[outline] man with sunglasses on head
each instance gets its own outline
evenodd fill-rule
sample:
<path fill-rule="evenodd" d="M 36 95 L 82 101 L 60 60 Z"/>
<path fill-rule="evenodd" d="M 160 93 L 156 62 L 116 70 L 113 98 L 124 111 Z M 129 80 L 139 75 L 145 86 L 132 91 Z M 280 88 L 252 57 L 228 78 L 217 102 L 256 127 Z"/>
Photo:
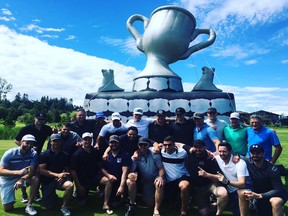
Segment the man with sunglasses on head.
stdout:
<path fill-rule="evenodd" d="M 212 107 L 210 107 L 207 111 L 207 117 L 208 117 L 204 122 L 216 131 L 217 135 L 217 136 L 221 142 L 223 139 L 223 132 L 224 128 L 228 125 L 227 122 L 218 118 L 217 117 L 218 113 L 216 108 Z"/>
<path fill-rule="evenodd" d="M 44 144 L 47 139 L 52 133 L 52 128 L 49 126 L 45 124 L 47 118 L 45 113 L 40 112 L 36 114 L 34 120 L 34 124 L 29 124 L 22 128 L 16 136 L 15 141 L 15 142 L 19 147 L 21 144 L 21 140 L 24 135 L 29 134 L 33 135 L 37 141 L 38 142 L 35 142 L 33 147 L 39 155 L 42 151 Z M 25 187 L 21 187 L 22 193 L 22 202 L 25 203 L 28 201 L 28 195 L 27 195 Z M 42 199 L 39 192 L 38 192 L 35 197 L 35 201 L 39 201 Z"/>
<path fill-rule="evenodd" d="M 141 180 L 143 188 L 143 199 L 146 204 L 150 207 L 154 207 L 153 216 L 160 216 L 159 210 L 161 203 L 163 199 L 164 192 L 165 176 L 164 178 L 165 173 L 160 154 L 153 154 L 152 149 L 148 149 L 152 144 L 151 140 L 147 139 L 148 138 L 140 137 L 138 143 L 138 159 L 132 158 L 132 165 L 131 172 L 128 176 L 127 183 L 129 195 L 129 199 L 130 203 L 128 207 L 128 210 L 125 216 L 131 216 L 135 215 L 135 202 L 137 189 L 137 185 L 136 183 L 137 177 L 135 177 L 135 170 L 137 169 L 141 175 Z"/>

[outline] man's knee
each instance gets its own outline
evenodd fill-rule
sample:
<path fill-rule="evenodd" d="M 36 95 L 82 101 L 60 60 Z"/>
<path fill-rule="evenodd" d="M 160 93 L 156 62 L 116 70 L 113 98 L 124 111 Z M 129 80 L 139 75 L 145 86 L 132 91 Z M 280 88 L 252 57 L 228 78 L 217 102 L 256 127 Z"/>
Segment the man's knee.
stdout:
<path fill-rule="evenodd" d="M 185 181 L 181 181 L 179 184 L 179 188 L 182 192 L 183 191 L 189 190 L 190 186 L 190 183 L 188 181 L 184 180 Z"/>
<path fill-rule="evenodd" d="M 269 201 L 273 209 L 274 208 L 278 208 L 282 207 L 283 203 L 283 200 L 279 197 L 271 197 Z"/>

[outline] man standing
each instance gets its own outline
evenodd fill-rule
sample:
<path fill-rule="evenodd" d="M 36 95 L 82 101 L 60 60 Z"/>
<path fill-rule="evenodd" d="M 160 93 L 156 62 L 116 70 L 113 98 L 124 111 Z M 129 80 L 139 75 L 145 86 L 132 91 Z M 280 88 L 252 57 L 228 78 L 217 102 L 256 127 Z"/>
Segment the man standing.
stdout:
<path fill-rule="evenodd" d="M 135 204 L 137 187 L 134 170 L 138 169 L 141 175 L 142 184 L 143 188 L 143 199 L 146 204 L 150 207 L 154 207 L 153 214 L 155 216 L 160 216 L 159 210 L 163 199 L 164 192 L 165 176 L 164 178 L 165 173 L 163 165 L 161 160 L 161 156 L 158 154 L 154 154 L 149 148 L 150 145 L 152 145 L 151 140 L 147 139 L 148 138 L 141 137 L 138 142 L 138 148 L 139 146 L 138 155 L 138 159 L 132 158 L 133 162 L 132 165 L 131 172 L 128 176 L 127 183 L 129 195 L 129 201 L 130 201 L 126 215 L 127 216 L 131 216 L 135 215 Z"/>
<path fill-rule="evenodd" d="M 22 137 L 21 143 L 19 147 L 13 148 L 5 152 L 1 159 L 0 166 L 0 182 L 1 196 L 3 208 L 5 212 L 13 211 L 15 200 L 15 190 L 25 186 L 30 185 L 30 194 L 25 211 L 28 215 L 36 215 L 37 211 L 32 207 L 32 203 L 39 186 L 39 180 L 36 175 L 36 171 L 38 166 L 38 157 L 37 152 L 33 150 L 33 146 L 36 141 L 34 135 L 28 134 Z"/>
<path fill-rule="evenodd" d="M 230 144 L 231 145 L 233 154 L 238 154 L 244 156 L 246 155 L 248 150 L 247 137 L 247 127 L 245 127 L 241 124 L 240 120 L 240 116 L 239 113 L 235 112 L 234 112 L 230 114 L 230 125 L 226 126 L 223 131 L 224 136 L 224 140 Z"/>
<path fill-rule="evenodd" d="M 197 139 L 204 140 L 206 147 L 206 149 L 212 152 L 216 152 L 217 149 L 218 151 L 218 146 L 220 142 L 219 138 L 217 136 L 216 131 L 207 125 L 204 121 L 204 115 L 201 113 L 195 112 L 193 115 L 193 119 L 196 125 L 195 129 L 194 130 L 194 139 L 197 140 Z"/>
<path fill-rule="evenodd" d="M 195 140 L 193 144 L 193 150 L 190 155 L 191 146 L 185 145 L 183 147 L 188 153 L 188 159 L 186 162 L 186 167 L 190 175 L 190 180 L 192 196 L 195 201 L 199 211 L 199 215 L 203 216 L 207 216 L 211 214 L 210 199 L 211 194 L 215 195 L 217 199 L 217 208 L 216 215 L 221 215 L 225 208 L 228 201 L 228 195 L 227 191 L 218 181 L 216 174 L 221 171 L 215 159 L 207 156 L 209 155 L 205 149 L 205 142 L 202 140 Z"/>
<path fill-rule="evenodd" d="M 218 164 L 224 176 L 219 173 L 216 175 L 221 183 L 227 186 L 227 189 L 229 193 L 229 202 L 232 209 L 233 215 L 239 215 L 244 216 L 248 215 L 249 206 L 249 202 L 245 198 L 244 194 L 245 188 L 249 188 L 248 181 L 249 175 L 246 163 L 241 158 L 237 164 L 232 161 L 233 157 L 232 152 L 232 148 L 230 144 L 225 142 L 223 142 L 218 145 L 218 150 L 219 154 L 215 157 Z"/>
<path fill-rule="evenodd" d="M 168 203 L 175 203 L 175 196 L 176 198 L 180 189 L 181 207 L 181 211 L 180 216 L 184 216 L 188 215 L 188 207 L 190 187 L 189 180 L 189 174 L 185 166 L 185 160 L 188 156 L 186 151 L 180 147 L 176 147 L 174 140 L 172 136 L 169 136 L 164 139 L 163 143 L 163 147 L 161 151 L 161 155 L 163 166 L 164 166 L 166 183 L 165 188 L 165 197 Z"/>
<path fill-rule="evenodd" d="M 121 150 L 119 139 L 118 135 L 112 135 L 109 139 L 109 145 L 111 150 L 108 154 L 107 160 L 103 161 L 101 167 L 102 172 L 104 176 L 102 178 L 100 182 L 101 184 L 105 185 L 103 209 L 105 210 L 107 214 L 112 214 L 113 212 L 110 205 L 111 201 L 116 201 L 116 197 L 120 198 L 124 195 L 127 177 L 129 168 L 131 165 L 131 159 L 125 151 Z"/>
<path fill-rule="evenodd" d="M 54 134 L 50 136 L 51 148 L 41 153 L 40 158 L 39 164 L 40 176 L 40 180 L 42 187 L 43 202 L 47 209 L 51 209 L 55 206 L 57 197 L 55 190 L 65 190 L 63 197 L 63 203 L 61 207 L 61 211 L 64 216 L 70 216 L 71 214 L 67 206 L 70 199 L 72 195 L 73 189 L 73 184 L 69 177 L 70 177 L 69 168 L 69 156 L 65 152 L 61 151 L 61 136 L 58 134 Z"/>
<path fill-rule="evenodd" d="M 33 147 L 37 152 L 39 156 L 42 151 L 42 149 L 46 140 L 52 133 L 52 128 L 44 123 L 46 123 L 46 114 L 42 113 L 37 113 L 35 116 L 34 120 L 34 124 L 31 124 L 27 125 L 20 130 L 15 139 L 15 143 L 20 146 L 22 137 L 27 134 L 30 134 L 34 136 L 37 141 L 38 142 L 35 142 Z M 24 203 L 28 201 L 28 195 L 27 195 L 25 187 L 21 187 L 22 193 L 22 202 L 24 202 Z M 35 201 L 40 201 L 41 197 L 39 192 L 38 191 L 35 197 Z"/>
<path fill-rule="evenodd" d="M 93 133 L 94 129 L 94 126 L 96 122 L 95 120 L 90 120 L 86 119 L 86 111 L 82 108 L 77 110 L 76 118 L 75 120 L 71 122 L 72 127 L 71 130 L 75 132 L 76 132 L 81 138 L 83 133 L 88 132 Z"/>
<path fill-rule="evenodd" d="M 176 116 L 176 120 L 173 122 L 171 122 L 172 134 L 173 139 L 174 137 L 175 142 L 178 142 L 187 144 L 191 146 L 193 145 L 193 141 L 194 139 L 193 134 L 194 136 L 193 132 L 195 128 L 195 124 L 194 121 L 189 120 L 185 118 L 185 114 L 186 112 L 184 108 L 180 107 L 178 108 L 177 108 L 175 112 Z"/>
<path fill-rule="evenodd" d="M 71 163 L 70 167 L 72 176 L 76 187 L 77 193 L 77 197 L 81 205 L 86 205 L 89 190 L 93 189 L 95 190 L 99 184 L 101 179 L 103 175 L 101 174 L 99 164 L 101 160 L 101 156 L 100 156 L 98 151 L 92 145 L 92 134 L 87 132 L 82 135 L 82 144 L 80 148 L 72 155 L 71 159 Z"/>
<path fill-rule="evenodd" d="M 247 166 L 249 171 L 253 186 L 253 192 L 245 192 L 245 197 L 250 200 L 255 199 L 257 200 L 256 204 L 258 213 L 259 215 L 272 216 L 280 216 L 284 215 L 283 206 L 286 202 L 288 198 L 287 192 L 283 186 L 279 172 L 275 166 L 264 159 L 264 149 L 262 145 L 255 144 L 250 147 L 250 159 L 246 160 Z"/>
<path fill-rule="evenodd" d="M 218 115 L 217 109 L 213 107 L 210 107 L 207 111 L 207 117 L 208 117 L 205 121 L 206 124 L 213 128 L 217 132 L 217 136 L 221 142 L 223 139 L 223 130 L 228 124 L 223 120 L 217 118 L 217 113 Z"/>
<path fill-rule="evenodd" d="M 107 122 L 105 120 L 106 118 L 103 112 L 97 112 L 96 115 L 96 122 L 94 128 L 93 134 L 94 140 L 93 146 L 95 146 L 96 142 L 96 138 L 97 138 L 103 126 L 107 124 Z"/>
<path fill-rule="evenodd" d="M 164 110 L 158 110 L 156 114 L 156 121 L 155 121 L 149 125 L 149 128 L 148 137 L 158 143 L 161 143 L 167 136 L 172 135 L 172 129 L 168 122 L 167 124 L 166 117 L 166 115 Z"/>
<path fill-rule="evenodd" d="M 131 119 L 127 122 L 127 126 L 134 126 L 138 128 L 138 134 L 143 137 L 148 138 L 148 125 L 153 122 L 154 122 L 154 120 L 149 118 L 142 118 L 143 114 L 143 109 L 141 108 L 135 108 L 133 112 L 133 119 Z"/>
<path fill-rule="evenodd" d="M 253 144 L 257 144 L 261 145 L 264 149 L 264 159 L 269 161 L 274 164 L 275 164 L 277 160 L 280 156 L 282 151 L 282 147 L 278 138 L 278 137 L 274 131 L 264 126 L 263 127 L 263 122 L 261 117 L 257 115 L 252 115 L 250 118 L 250 126 L 252 126 L 247 129 L 248 137 L 248 146 L 249 150 L 250 148 Z M 272 146 L 276 147 L 275 148 L 275 150 L 272 158 L 272 155 Z M 249 157 L 249 152 L 247 154 Z"/>

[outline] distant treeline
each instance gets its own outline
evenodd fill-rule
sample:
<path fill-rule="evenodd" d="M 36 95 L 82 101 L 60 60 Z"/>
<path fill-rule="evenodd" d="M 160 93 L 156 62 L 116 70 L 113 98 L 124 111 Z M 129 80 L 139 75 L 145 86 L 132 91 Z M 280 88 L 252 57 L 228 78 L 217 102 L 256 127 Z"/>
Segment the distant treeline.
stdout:
<path fill-rule="evenodd" d="M 28 94 L 22 94 L 18 93 L 13 101 L 8 101 L 10 100 L 4 99 L 0 100 L 0 124 L 2 124 L 6 127 L 11 128 L 15 127 L 16 123 L 17 122 L 26 124 L 33 123 L 35 114 L 39 112 L 43 112 L 47 114 L 47 122 L 58 124 L 63 122 L 70 121 L 75 113 L 75 111 L 80 107 L 73 105 L 73 99 L 62 98 L 58 99 L 59 98 L 50 98 L 47 96 L 43 96 L 40 101 L 36 100 L 36 101 L 29 100 Z"/>

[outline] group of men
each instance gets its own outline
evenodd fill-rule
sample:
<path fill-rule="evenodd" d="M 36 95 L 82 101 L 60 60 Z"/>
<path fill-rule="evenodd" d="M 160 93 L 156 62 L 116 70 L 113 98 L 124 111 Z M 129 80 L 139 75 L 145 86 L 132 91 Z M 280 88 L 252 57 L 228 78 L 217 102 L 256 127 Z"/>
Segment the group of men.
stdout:
<path fill-rule="evenodd" d="M 64 123 L 58 133 L 45 124 L 46 115 L 42 113 L 36 114 L 34 124 L 28 125 L 21 129 L 15 140 L 18 147 L 11 149 L 4 153 L 0 163 L 1 189 L 1 197 L 4 211 L 12 211 L 15 200 L 15 189 L 22 188 L 22 201 L 27 203 L 25 210 L 28 215 L 36 215 L 37 211 L 32 206 L 33 200 L 40 200 L 40 188 L 42 193 L 43 203 L 47 209 L 53 209 L 56 204 L 56 190 L 64 190 L 63 201 L 61 205 L 61 211 L 64 216 L 71 215 L 68 204 L 74 190 L 80 204 L 85 205 L 87 201 L 89 190 L 102 190 L 104 195 L 103 210 L 108 214 L 113 214 L 113 208 L 122 201 L 124 197 L 128 197 L 128 202 L 126 216 L 136 215 L 136 207 L 137 191 L 141 193 L 144 201 L 148 206 L 153 208 L 153 216 L 160 216 L 160 208 L 162 201 L 172 206 L 177 199 L 180 204 L 180 216 L 188 215 L 190 200 L 197 205 L 199 215 L 210 215 L 213 210 L 211 206 L 211 195 L 216 197 L 216 215 L 221 215 L 228 203 L 234 215 L 249 215 L 249 205 L 256 200 L 256 204 L 259 215 L 283 215 L 282 207 L 287 200 L 287 193 L 282 184 L 279 171 L 274 165 L 281 154 L 282 148 L 276 133 L 272 130 L 264 126 L 260 116 L 250 116 L 250 128 L 241 123 L 239 112 L 230 113 L 230 125 L 217 117 L 217 110 L 212 107 L 206 111 L 207 119 L 203 113 L 195 112 L 190 120 L 185 115 L 185 109 L 180 107 L 175 110 L 175 119 L 166 118 L 165 110 L 158 110 L 155 118 L 143 118 L 144 113 L 142 108 L 135 108 L 133 112 L 133 118 L 126 123 L 122 122 L 120 114 L 116 112 L 111 115 L 111 121 L 107 122 L 102 112 L 96 113 L 96 121 L 86 119 L 86 112 L 82 109 L 77 111 L 76 119 L 69 123 Z M 45 140 L 49 137 L 47 149 L 42 152 Z M 26 192 L 26 187 L 31 185 L 29 197 Z M 272 146 L 276 147 L 272 156 Z"/>

